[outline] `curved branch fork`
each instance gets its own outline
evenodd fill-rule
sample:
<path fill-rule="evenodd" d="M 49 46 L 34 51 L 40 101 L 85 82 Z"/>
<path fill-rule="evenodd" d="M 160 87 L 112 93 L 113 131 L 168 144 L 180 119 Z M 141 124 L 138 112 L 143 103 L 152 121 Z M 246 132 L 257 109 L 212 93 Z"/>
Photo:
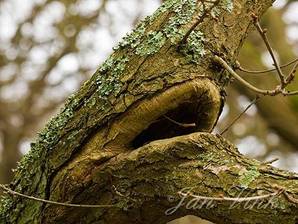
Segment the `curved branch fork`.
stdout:
<path fill-rule="evenodd" d="M 61 190 L 59 195 L 55 192 L 49 199 L 54 200 L 84 204 L 114 204 L 118 208 L 73 208 L 51 205 L 46 205 L 43 216 L 43 223 L 59 223 L 66 219 L 70 223 L 107 223 L 135 223 L 165 223 L 176 218 L 190 214 L 199 216 L 217 223 L 297 223 L 298 215 L 297 201 L 298 197 L 298 175 L 276 169 L 267 164 L 243 157 L 234 146 L 221 137 L 206 133 L 194 133 L 191 134 L 163 140 L 154 141 L 136 150 L 115 155 L 106 154 L 106 158 L 95 164 L 91 173 L 80 181 L 69 186 L 70 177 L 65 178 L 59 185 Z"/>

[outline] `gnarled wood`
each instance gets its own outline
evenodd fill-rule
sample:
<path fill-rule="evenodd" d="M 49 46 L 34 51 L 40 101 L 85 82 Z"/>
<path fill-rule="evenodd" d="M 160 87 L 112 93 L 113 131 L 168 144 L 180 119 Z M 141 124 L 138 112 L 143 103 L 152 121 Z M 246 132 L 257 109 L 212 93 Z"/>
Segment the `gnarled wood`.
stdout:
<path fill-rule="evenodd" d="M 71 201 L 84 204 L 116 204 L 120 208 L 94 209 L 80 209 L 52 206 L 46 206 L 43 223 L 64 223 L 66 219 L 68 223 L 76 223 L 84 217 L 84 223 L 113 223 L 117 224 L 126 223 L 165 223 L 178 217 L 192 214 L 217 223 L 273 223 L 297 223 L 298 217 L 297 204 L 290 200 L 279 190 L 286 189 L 286 194 L 298 199 L 298 175 L 282 171 L 260 162 L 243 157 L 232 144 L 220 137 L 205 133 L 197 133 L 153 142 L 131 152 L 125 152 L 116 156 L 106 155 L 109 161 L 96 164 L 90 174 L 77 183 L 83 188 L 70 198 L 66 198 L 71 187 L 66 182 L 60 181 L 60 197 L 55 198 L 56 200 Z M 251 197 L 264 195 L 280 191 L 278 195 L 262 199 L 241 202 L 196 200 L 193 196 L 183 197 L 177 193 L 184 189 L 184 194 L 189 191 L 195 195 L 215 197 Z"/>
<path fill-rule="evenodd" d="M 251 23 L 251 14 L 260 15 L 273 3 L 268 0 L 253 1 L 237 0 L 233 1 L 227 0 L 214 1 L 203 6 L 201 1 L 193 0 L 168 0 L 154 14 L 139 25 L 132 34 L 125 38 L 115 51 L 91 78 L 81 88 L 78 92 L 71 96 L 59 115 L 52 119 L 39 136 L 36 142 L 31 145 L 31 151 L 21 162 L 10 187 L 16 191 L 29 195 L 52 200 L 72 202 L 90 201 L 96 203 L 112 202 L 114 195 L 110 193 L 109 177 L 105 169 L 103 177 L 95 170 L 118 165 L 113 158 L 117 158 L 125 164 L 123 155 L 127 155 L 127 161 L 141 149 L 148 147 L 148 141 L 177 136 L 199 131 L 211 131 L 220 113 L 223 88 L 230 79 L 213 60 L 214 55 L 219 55 L 230 62 L 234 61 Z M 63 208 L 53 208 L 43 204 L 19 198 L 8 197 L 1 201 L 0 220 L 4 223 L 91 223 L 95 220 L 99 223 L 109 222 L 124 223 L 131 218 L 126 218 L 122 209 L 130 208 L 125 198 L 121 197 L 123 204 L 119 211 L 103 212 L 109 215 L 104 216 L 101 210 L 84 209 L 73 212 Z M 146 203 L 145 209 L 161 220 L 167 220 L 168 217 L 161 218 L 161 208 L 150 207 L 153 198 L 139 198 L 139 203 Z M 154 164 L 147 165 L 148 173 L 142 173 L 146 167 L 134 167 L 134 171 L 138 173 L 139 177 L 149 175 L 153 178 L 164 178 L 161 173 L 155 173 Z M 192 129 L 177 127 L 164 119 L 164 114 L 180 122 L 195 123 L 196 127 Z M 190 180 L 182 166 L 176 166 L 177 172 L 184 172 L 185 180 Z M 133 172 L 127 167 L 121 167 L 122 172 Z M 112 219 L 113 214 L 118 216 L 118 222 Z M 170 193 L 177 189 L 167 186 Z M 165 144 L 172 139 L 159 142 L 158 144 Z M 130 181 L 126 180 L 126 185 L 131 186 Z M 139 190 L 146 192 L 147 186 Z M 159 206 L 164 207 L 163 200 Z M 154 132 L 159 133 L 152 138 Z M 103 195 L 98 199 L 96 195 Z M 136 209 L 135 212 L 144 212 Z M 168 164 L 166 159 L 163 164 Z"/>

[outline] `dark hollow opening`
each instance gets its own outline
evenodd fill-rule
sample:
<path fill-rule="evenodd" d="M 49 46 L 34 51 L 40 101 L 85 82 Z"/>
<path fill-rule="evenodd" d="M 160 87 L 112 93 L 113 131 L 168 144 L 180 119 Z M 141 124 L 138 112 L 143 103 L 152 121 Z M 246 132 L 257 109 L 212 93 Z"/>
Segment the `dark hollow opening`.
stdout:
<path fill-rule="evenodd" d="M 156 140 L 169 138 L 173 137 L 187 134 L 195 132 L 198 129 L 195 127 L 184 127 L 173 122 L 161 115 L 157 120 L 152 123 L 149 127 L 141 132 L 132 142 L 132 148 L 138 148 L 144 145 L 149 142 Z M 167 117 L 180 123 L 189 124 L 193 123 L 198 124 L 198 104 L 193 102 L 186 102 L 181 104 L 176 109 L 172 110 L 165 114 Z"/>

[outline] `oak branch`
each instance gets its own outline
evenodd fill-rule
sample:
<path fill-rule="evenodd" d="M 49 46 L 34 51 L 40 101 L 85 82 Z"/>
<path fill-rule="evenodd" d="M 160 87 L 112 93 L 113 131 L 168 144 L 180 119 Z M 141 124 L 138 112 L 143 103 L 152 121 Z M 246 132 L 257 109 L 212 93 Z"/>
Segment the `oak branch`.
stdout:
<path fill-rule="evenodd" d="M 252 23 L 252 14 L 260 17 L 273 2 L 268 0 L 247 1 L 243 0 L 223 0 L 209 1 L 187 0 L 167 0 L 153 15 L 148 17 L 116 47 L 114 52 L 86 83 L 73 95 L 69 98 L 61 112 L 48 123 L 35 142 L 31 144 L 31 151 L 21 161 L 15 173 L 14 181 L 7 187 L 8 193 L 1 202 L 0 211 L 0 223 L 163 223 L 185 215 L 192 214 L 220 223 L 297 223 L 297 175 L 274 169 L 270 166 L 241 156 L 233 146 L 221 137 L 209 134 L 218 120 L 224 101 L 224 88 L 230 81 L 230 77 L 214 59 L 216 55 L 222 58 L 231 66 L 235 63 L 238 52 Z M 205 206 L 198 210 L 188 202 L 204 200 L 215 203 L 210 210 Z M 244 202 L 261 201 L 274 206 L 253 206 L 249 209 L 242 207 Z M 89 207 L 70 205 L 95 205 Z"/>

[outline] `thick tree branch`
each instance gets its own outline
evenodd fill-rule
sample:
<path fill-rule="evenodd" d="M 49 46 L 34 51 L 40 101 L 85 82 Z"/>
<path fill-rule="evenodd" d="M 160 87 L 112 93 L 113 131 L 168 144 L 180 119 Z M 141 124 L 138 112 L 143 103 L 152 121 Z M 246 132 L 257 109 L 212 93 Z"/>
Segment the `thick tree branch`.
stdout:
<path fill-rule="evenodd" d="M 202 132 L 170 139 L 155 141 L 132 152 L 122 153 L 106 162 L 94 167 L 90 176 L 85 178 L 85 181 L 93 180 L 87 184 L 83 181 L 77 184 L 85 185 L 84 190 L 74 197 L 70 196 L 75 203 L 107 204 L 118 203 L 123 207 L 100 210 L 79 210 L 72 208 L 48 205 L 45 211 L 44 223 L 59 223 L 67 217 L 68 223 L 74 223 L 83 215 L 87 224 L 101 220 L 106 220 L 110 223 L 163 223 L 181 216 L 192 214 L 217 223 L 296 223 L 298 216 L 297 201 L 298 175 L 282 171 L 260 162 L 243 157 L 234 146 L 221 137 Z M 63 195 L 64 201 L 67 197 L 64 191 Z M 291 195 L 292 201 L 285 195 Z M 51 214 L 60 214 L 55 217 Z"/>

